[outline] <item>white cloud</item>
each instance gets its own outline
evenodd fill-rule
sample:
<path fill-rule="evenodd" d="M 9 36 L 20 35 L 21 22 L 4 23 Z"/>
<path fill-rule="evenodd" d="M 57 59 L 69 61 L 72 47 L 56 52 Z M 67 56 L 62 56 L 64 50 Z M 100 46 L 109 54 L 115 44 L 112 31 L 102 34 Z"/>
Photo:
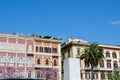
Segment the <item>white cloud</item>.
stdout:
<path fill-rule="evenodd" d="M 112 21 L 111 24 L 116 25 L 120 25 L 120 21 Z"/>

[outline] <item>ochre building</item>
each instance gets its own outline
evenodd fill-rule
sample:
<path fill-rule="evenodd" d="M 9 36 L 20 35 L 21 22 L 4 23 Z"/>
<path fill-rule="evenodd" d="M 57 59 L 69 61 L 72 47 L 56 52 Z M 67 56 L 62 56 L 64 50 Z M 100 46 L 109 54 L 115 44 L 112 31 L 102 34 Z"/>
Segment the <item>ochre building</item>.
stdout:
<path fill-rule="evenodd" d="M 112 74 L 116 67 L 117 69 L 120 65 L 120 48 L 119 46 L 105 45 L 98 45 L 101 46 L 104 50 L 104 61 L 99 64 L 98 67 L 94 67 L 94 69 L 93 76 L 94 80 L 107 80 L 107 75 L 108 73 Z M 91 44 L 87 41 L 80 39 L 69 39 L 68 41 L 62 44 L 62 56 L 63 56 L 62 60 L 66 59 L 67 58 L 80 58 L 80 54 L 81 55 L 83 50 Z M 89 77 L 91 77 L 91 73 L 90 71 L 91 67 L 83 63 L 85 62 L 82 60 L 80 60 L 80 64 L 81 74 L 80 73 L 82 80 L 88 80 L 92 79 Z M 64 73 L 63 71 L 63 75 L 64 77 Z"/>

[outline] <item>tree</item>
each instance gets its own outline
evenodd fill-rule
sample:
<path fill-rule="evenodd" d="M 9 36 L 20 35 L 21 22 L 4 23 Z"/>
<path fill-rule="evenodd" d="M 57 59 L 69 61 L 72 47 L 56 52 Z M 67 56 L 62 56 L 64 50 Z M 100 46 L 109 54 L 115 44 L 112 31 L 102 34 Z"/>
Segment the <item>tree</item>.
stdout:
<path fill-rule="evenodd" d="M 114 70 L 112 74 L 108 73 L 107 72 L 107 76 L 108 80 L 120 80 L 120 68 L 114 68 Z"/>
<path fill-rule="evenodd" d="M 90 65 L 91 65 L 91 80 L 93 80 L 93 68 L 98 66 L 98 65 L 102 60 L 103 62 L 104 55 L 103 54 L 103 50 L 97 43 L 93 43 L 88 46 L 90 47 L 85 48 L 84 51 L 83 50 L 81 57 L 80 55 L 80 59 L 84 60 L 85 64 Z"/>

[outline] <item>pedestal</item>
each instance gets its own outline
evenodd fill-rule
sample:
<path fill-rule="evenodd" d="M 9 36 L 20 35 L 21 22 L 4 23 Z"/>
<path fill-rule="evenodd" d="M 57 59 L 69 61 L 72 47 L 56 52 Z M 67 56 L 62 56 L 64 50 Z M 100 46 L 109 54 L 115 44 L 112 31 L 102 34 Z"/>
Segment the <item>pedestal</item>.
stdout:
<path fill-rule="evenodd" d="M 64 80 L 81 80 L 80 75 L 80 60 L 75 58 L 67 58 L 69 59 L 65 59 L 64 62 L 63 69 L 64 67 Z"/>

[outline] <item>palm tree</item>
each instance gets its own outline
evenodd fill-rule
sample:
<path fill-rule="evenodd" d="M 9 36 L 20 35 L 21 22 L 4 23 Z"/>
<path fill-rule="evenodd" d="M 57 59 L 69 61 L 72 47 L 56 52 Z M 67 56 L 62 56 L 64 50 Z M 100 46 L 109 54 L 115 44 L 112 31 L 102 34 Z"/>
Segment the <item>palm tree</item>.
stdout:
<path fill-rule="evenodd" d="M 90 47 L 85 48 L 83 52 L 81 53 L 83 53 L 80 57 L 80 59 L 84 60 L 85 64 L 90 65 L 91 65 L 91 80 L 93 80 L 93 68 L 98 66 L 98 64 L 102 61 L 103 61 L 104 56 L 103 53 L 103 49 L 100 47 L 99 46 L 97 43 L 93 43 L 88 46 Z"/>

